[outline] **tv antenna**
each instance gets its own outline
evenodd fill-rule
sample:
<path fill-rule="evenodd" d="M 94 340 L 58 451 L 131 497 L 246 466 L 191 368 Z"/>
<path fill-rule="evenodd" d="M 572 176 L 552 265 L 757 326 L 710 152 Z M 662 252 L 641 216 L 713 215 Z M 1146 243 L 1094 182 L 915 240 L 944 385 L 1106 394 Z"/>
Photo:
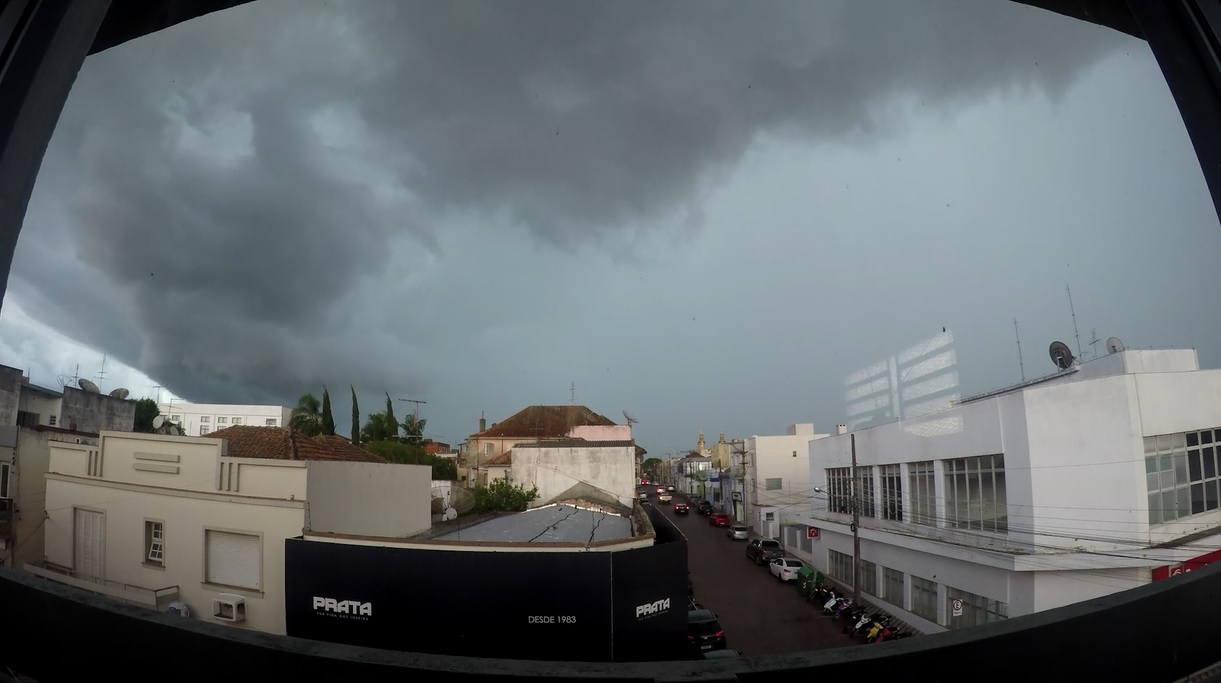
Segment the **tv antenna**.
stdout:
<path fill-rule="evenodd" d="M 575 381 L 572 381 L 570 388 L 570 404 L 575 405 Z"/>
<path fill-rule="evenodd" d="M 1020 337 L 1017 320 L 1014 318 L 1014 323 L 1015 335 L 1017 343 L 1017 347 L 1019 358 L 1019 363 L 1021 374 L 1021 378 L 1023 382 L 1025 381 L 1024 368 L 1024 363 L 1021 350 L 1020 341 Z"/>
<path fill-rule="evenodd" d="M 1070 310 L 1074 327 L 1074 331 L 1076 339 L 1078 351 L 1077 357 L 1082 356 L 1081 346 L 1075 314 L 1075 310 L 1071 295 L 1071 290 L 1066 283 L 1066 290 L 1070 306 Z"/>
<path fill-rule="evenodd" d="M 1088 343 L 1092 348 L 1091 354 L 1094 358 L 1098 356 L 1097 351 L 1097 345 L 1100 341 L 1097 336 L 1095 329 L 1091 329 L 1091 335 L 1092 339 Z"/>
<path fill-rule="evenodd" d="M 105 368 L 107 359 L 107 355 L 105 353 L 102 360 L 101 368 L 97 375 L 98 381 L 100 382 L 104 381 L 106 372 Z"/>
<path fill-rule="evenodd" d="M 61 388 L 71 386 L 75 387 L 77 385 L 79 378 L 79 364 L 77 364 L 76 369 L 73 375 L 58 375 L 57 380 Z"/>
<path fill-rule="evenodd" d="M 410 402 L 416 405 L 415 406 L 413 414 L 413 417 L 418 421 L 419 406 L 422 404 L 426 404 L 428 402 L 423 400 L 407 399 L 400 398 L 399 401 Z"/>

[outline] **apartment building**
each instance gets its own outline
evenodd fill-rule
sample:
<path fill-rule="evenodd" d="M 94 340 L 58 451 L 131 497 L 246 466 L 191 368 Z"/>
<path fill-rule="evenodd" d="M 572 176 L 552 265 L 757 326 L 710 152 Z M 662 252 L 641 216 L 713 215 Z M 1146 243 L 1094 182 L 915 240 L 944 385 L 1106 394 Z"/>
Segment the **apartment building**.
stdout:
<path fill-rule="evenodd" d="M 817 434 L 812 423 L 791 424 L 784 435 L 754 436 L 746 440 L 745 473 L 744 488 L 748 492 L 749 502 L 746 523 L 755 533 L 768 538 L 780 538 L 781 523 L 798 519 L 812 510 L 809 504 L 814 486 L 810 477 L 809 443 L 816 439 L 827 438 L 829 434 Z"/>
<path fill-rule="evenodd" d="M 1036 612 L 1120 591 L 1200 566 L 1217 558 L 1221 540 L 1221 370 L 1200 370 L 1195 350 L 1116 350 L 1112 353 L 1009 388 L 963 400 L 947 410 L 809 442 L 810 480 L 821 484 L 812 495 L 810 514 L 785 529 L 783 538 L 789 549 L 838 581 L 853 583 L 853 512 L 860 516 L 860 590 L 871 600 L 925 631 L 960 628 Z"/>
<path fill-rule="evenodd" d="M 293 409 L 281 406 L 265 405 L 213 404 L 192 403 L 175 399 L 158 405 L 161 415 L 170 421 L 180 425 L 184 435 L 195 436 L 205 436 L 213 432 L 235 426 L 288 427 Z"/>

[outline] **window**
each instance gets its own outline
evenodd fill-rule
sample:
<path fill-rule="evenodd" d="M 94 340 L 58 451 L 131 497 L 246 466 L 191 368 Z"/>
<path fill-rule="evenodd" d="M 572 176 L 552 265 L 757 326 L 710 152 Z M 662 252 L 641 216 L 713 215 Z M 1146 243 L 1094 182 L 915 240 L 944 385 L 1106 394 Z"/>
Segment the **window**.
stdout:
<path fill-rule="evenodd" d="M 206 425 L 201 425 L 199 428 L 199 434 L 202 436 L 208 434 L 210 431 L 210 427 Z"/>
<path fill-rule="evenodd" d="M 211 418 L 209 417 L 211 416 L 201 416 L 200 418 L 200 422 L 203 423 L 209 423 Z"/>
<path fill-rule="evenodd" d="M 12 465 L 8 463 L 0 463 L 0 498 L 12 498 L 10 489 L 12 478 Z"/>
<path fill-rule="evenodd" d="M 860 580 L 860 590 L 865 593 L 872 595 L 878 595 L 878 573 L 876 564 L 862 559 L 860 562 L 860 569 L 861 573 Z"/>
<path fill-rule="evenodd" d="M 857 493 L 860 505 L 859 514 L 864 517 L 876 517 L 876 507 L 875 490 L 873 474 L 873 467 L 858 467 L 857 470 Z"/>
<path fill-rule="evenodd" d="M 206 567 L 205 582 L 210 584 L 243 588 L 261 591 L 262 549 L 261 537 L 257 535 L 213 530 L 205 530 L 205 563 Z"/>
<path fill-rule="evenodd" d="M 277 418 L 267 418 L 264 425 L 273 427 L 277 426 Z"/>
<path fill-rule="evenodd" d="M 165 541 L 164 530 L 164 523 L 159 521 L 146 520 L 144 532 L 144 563 L 160 567 L 164 567 L 164 545 Z"/>
<path fill-rule="evenodd" d="M 181 415 L 174 414 L 176 415 L 171 415 L 171 421 L 174 422 L 181 422 Z"/>
<path fill-rule="evenodd" d="M 241 425 L 242 423 L 242 418 L 240 417 L 233 417 L 231 421 L 232 425 Z"/>
<path fill-rule="evenodd" d="M 945 482 L 946 518 L 948 527 L 986 531 L 1007 531 L 1007 510 L 1004 465 L 1004 455 L 987 455 L 945 461 Z"/>
<path fill-rule="evenodd" d="M 879 473 L 881 485 L 882 518 L 888 520 L 903 521 L 902 492 L 902 477 L 899 465 L 887 465 L 880 467 Z"/>
<path fill-rule="evenodd" d="M 765 481 L 765 490 L 781 490 L 782 486 L 782 478 L 766 478 Z"/>
<path fill-rule="evenodd" d="M 804 530 L 805 529 L 801 529 L 799 538 L 801 551 L 807 554 L 812 554 L 812 540 Z"/>
<path fill-rule="evenodd" d="M 910 610 L 912 613 L 936 623 L 938 619 L 938 586 L 936 582 L 927 580 L 913 575 L 911 579 L 911 606 Z"/>
<path fill-rule="evenodd" d="M 828 569 L 827 574 L 831 577 L 847 584 L 851 584 L 852 578 L 852 568 L 853 562 L 851 556 L 834 550 L 828 550 Z"/>
<path fill-rule="evenodd" d="M 882 567 L 882 593 L 879 597 L 896 606 L 903 608 L 905 607 L 904 596 L 904 573 L 887 567 Z"/>
<path fill-rule="evenodd" d="M 49 426 L 56 426 L 58 417 L 57 415 L 50 415 L 48 419 L 49 419 Z"/>
<path fill-rule="evenodd" d="M 1162 524 L 1184 517 L 1218 509 L 1221 505 L 1221 470 L 1218 460 L 1221 455 L 1221 428 L 1145 438 L 1146 468 L 1149 524 Z"/>
<path fill-rule="evenodd" d="M 936 526 L 936 504 L 934 464 L 931 460 L 909 464 L 910 512 L 909 521 L 919 524 Z"/>
<path fill-rule="evenodd" d="M 828 509 L 833 512 L 844 513 L 850 513 L 851 492 L 851 468 L 832 468 L 826 470 L 827 481 Z"/>
<path fill-rule="evenodd" d="M 946 625 L 951 629 L 959 629 L 1007 619 L 1007 603 L 952 588 L 947 586 L 946 595 Z M 962 612 L 960 616 L 954 616 L 953 607 L 954 600 L 962 600 Z"/>
<path fill-rule="evenodd" d="M 224 416 L 221 416 L 216 419 L 217 424 L 227 424 L 228 422 L 228 418 Z"/>

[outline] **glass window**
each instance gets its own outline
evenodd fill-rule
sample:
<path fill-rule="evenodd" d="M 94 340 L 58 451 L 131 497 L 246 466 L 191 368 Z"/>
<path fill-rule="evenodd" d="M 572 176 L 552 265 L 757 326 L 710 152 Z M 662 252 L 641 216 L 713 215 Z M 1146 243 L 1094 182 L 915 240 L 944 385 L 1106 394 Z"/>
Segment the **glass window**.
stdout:
<path fill-rule="evenodd" d="M 932 461 L 912 463 L 909 467 L 910 508 L 911 512 L 909 521 L 919 524 L 936 526 L 936 506 L 934 465 Z"/>
<path fill-rule="evenodd" d="M 1007 603 L 963 591 L 947 586 L 946 593 L 946 626 L 951 629 L 959 629 L 1007 619 Z M 961 613 L 958 617 L 954 615 L 955 600 L 961 600 Z"/>
<path fill-rule="evenodd" d="M 765 490 L 781 490 L 782 486 L 782 478 L 766 478 L 765 481 Z"/>
<path fill-rule="evenodd" d="M 1217 459 L 1221 448 L 1216 445 L 1217 428 L 1145 438 L 1146 450 L 1146 477 L 1149 523 L 1153 525 L 1172 522 L 1181 518 L 1219 509 L 1217 491 L 1221 483 Z M 1151 442 L 1155 450 L 1149 450 Z"/>
<path fill-rule="evenodd" d="M 911 612 L 917 615 L 935 623 L 938 621 L 938 584 L 934 581 L 927 580 L 913 575 L 911 579 Z"/>
<path fill-rule="evenodd" d="M 852 494 L 851 477 L 851 468 L 832 468 L 826 470 L 827 483 L 828 507 L 829 511 L 841 513 L 850 513 L 850 503 Z"/>
<path fill-rule="evenodd" d="M 904 600 L 904 573 L 887 567 L 882 567 L 882 593 L 879 597 L 896 606 L 902 608 L 906 608 Z"/>
<path fill-rule="evenodd" d="M 988 455 L 945 461 L 945 472 L 947 527 L 986 531 L 1006 531 L 1008 527 L 1006 490 L 1003 455 Z"/>
<path fill-rule="evenodd" d="M 874 467 L 864 467 L 858 466 L 857 471 L 857 493 L 860 499 L 860 504 L 859 515 L 863 517 L 876 517 L 876 502 L 873 472 Z"/>
<path fill-rule="evenodd" d="M 828 550 L 828 569 L 827 574 L 831 577 L 838 580 L 843 583 L 850 585 L 852 580 L 852 557 L 847 554 L 832 550 Z"/>
<path fill-rule="evenodd" d="M 902 479 L 900 465 L 887 465 L 879 468 L 879 475 L 881 486 L 882 518 L 888 520 L 903 521 Z"/>
<path fill-rule="evenodd" d="M 878 568 L 876 564 L 862 559 L 860 562 L 861 577 L 860 590 L 865 593 L 876 596 L 879 592 L 878 587 Z"/>

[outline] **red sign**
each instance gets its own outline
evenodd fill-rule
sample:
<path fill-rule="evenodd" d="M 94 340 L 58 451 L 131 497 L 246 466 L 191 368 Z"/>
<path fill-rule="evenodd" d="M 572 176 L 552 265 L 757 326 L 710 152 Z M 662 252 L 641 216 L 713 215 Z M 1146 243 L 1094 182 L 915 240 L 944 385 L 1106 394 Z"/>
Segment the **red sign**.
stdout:
<path fill-rule="evenodd" d="M 807 539 L 819 539 L 819 529 L 815 527 L 807 527 Z"/>
<path fill-rule="evenodd" d="M 1165 579 L 1180 574 L 1189 572 L 1217 561 L 1221 559 L 1221 550 L 1217 550 L 1184 562 L 1179 564 L 1154 568 L 1152 571 L 1152 580 L 1156 581 Z"/>

